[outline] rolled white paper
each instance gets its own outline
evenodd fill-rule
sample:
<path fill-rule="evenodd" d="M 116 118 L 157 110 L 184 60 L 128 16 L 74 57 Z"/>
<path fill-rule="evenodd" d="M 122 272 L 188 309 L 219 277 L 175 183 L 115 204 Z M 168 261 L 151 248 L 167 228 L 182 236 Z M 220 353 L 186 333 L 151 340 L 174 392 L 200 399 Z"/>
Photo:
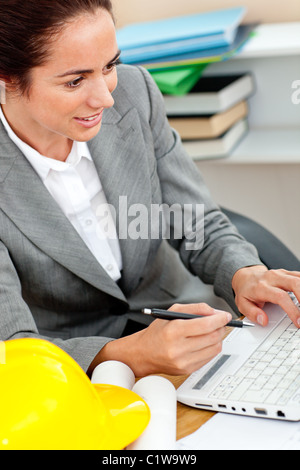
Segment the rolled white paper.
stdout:
<path fill-rule="evenodd" d="M 176 450 L 177 410 L 177 400 L 175 388 L 171 382 L 163 377 L 155 376 L 149 376 L 138 381 L 131 390 L 141 397 L 149 406 L 151 413 L 150 423 L 142 435 L 133 443 L 128 448 L 128 450 Z"/>
<path fill-rule="evenodd" d="M 94 384 L 102 384 L 118 386 L 131 390 L 135 383 L 135 376 L 133 372 L 127 365 L 117 361 L 108 361 L 102 363 L 96 367 L 92 375 L 91 382 Z"/>

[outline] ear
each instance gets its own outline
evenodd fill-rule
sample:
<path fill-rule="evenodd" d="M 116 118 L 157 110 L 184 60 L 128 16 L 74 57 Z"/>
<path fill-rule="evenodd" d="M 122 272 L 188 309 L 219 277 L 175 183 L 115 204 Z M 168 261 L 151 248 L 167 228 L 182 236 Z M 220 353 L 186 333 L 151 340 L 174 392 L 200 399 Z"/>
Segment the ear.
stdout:
<path fill-rule="evenodd" d="M 6 104 L 6 92 L 7 88 L 6 85 L 6 81 L 2 80 L 0 76 L 0 104 Z"/>
<path fill-rule="evenodd" d="M 11 78 L 9 78 L 5 76 L 0 75 L 0 104 L 6 104 L 6 100 L 9 93 L 14 93 L 17 89 L 17 85 L 15 81 Z"/>

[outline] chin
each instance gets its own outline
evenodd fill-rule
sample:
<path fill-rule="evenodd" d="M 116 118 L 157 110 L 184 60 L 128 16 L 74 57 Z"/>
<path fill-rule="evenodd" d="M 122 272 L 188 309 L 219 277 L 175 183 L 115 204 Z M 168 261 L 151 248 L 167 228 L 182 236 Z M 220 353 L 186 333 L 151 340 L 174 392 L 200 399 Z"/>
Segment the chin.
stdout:
<path fill-rule="evenodd" d="M 91 129 L 84 129 L 83 131 L 79 132 L 78 131 L 73 133 L 69 137 L 71 140 L 79 142 L 87 142 L 91 140 L 97 136 L 101 129 L 101 124 L 99 124 L 99 125 Z"/>

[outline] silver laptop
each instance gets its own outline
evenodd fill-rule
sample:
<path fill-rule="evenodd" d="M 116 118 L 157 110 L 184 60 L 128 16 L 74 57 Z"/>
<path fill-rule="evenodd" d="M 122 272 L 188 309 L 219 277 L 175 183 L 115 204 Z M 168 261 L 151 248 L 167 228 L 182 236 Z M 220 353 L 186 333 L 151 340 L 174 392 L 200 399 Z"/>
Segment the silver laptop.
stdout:
<path fill-rule="evenodd" d="M 251 328 L 236 329 L 225 339 L 222 353 L 208 364 L 190 376 L 177 391 L 178 401 L 187 405 L 201 409 L 250 416 L 261 417 L 292 421 L 300 421 L 300 333 L 280 307 L 268 304 L 265 308 L 270 320 L 269 326 L 265 328 L 258 326 Z"/>

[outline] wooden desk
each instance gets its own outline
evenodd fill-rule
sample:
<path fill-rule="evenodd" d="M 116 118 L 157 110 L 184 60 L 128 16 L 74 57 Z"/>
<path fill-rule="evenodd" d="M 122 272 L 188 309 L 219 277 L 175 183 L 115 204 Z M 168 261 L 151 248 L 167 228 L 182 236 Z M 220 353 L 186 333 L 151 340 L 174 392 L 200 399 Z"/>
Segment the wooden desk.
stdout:
<path fill-rule="evenodd" d="M 216 414 L 216 413 L 197 409 L 178 403 L 177 408 L 177 440 L 181 439 L 191 434 L 197 430 Z M 163 376 L 172 382 L 176 389 L 188 378 L 186 377 L 181 377 Z"/>

